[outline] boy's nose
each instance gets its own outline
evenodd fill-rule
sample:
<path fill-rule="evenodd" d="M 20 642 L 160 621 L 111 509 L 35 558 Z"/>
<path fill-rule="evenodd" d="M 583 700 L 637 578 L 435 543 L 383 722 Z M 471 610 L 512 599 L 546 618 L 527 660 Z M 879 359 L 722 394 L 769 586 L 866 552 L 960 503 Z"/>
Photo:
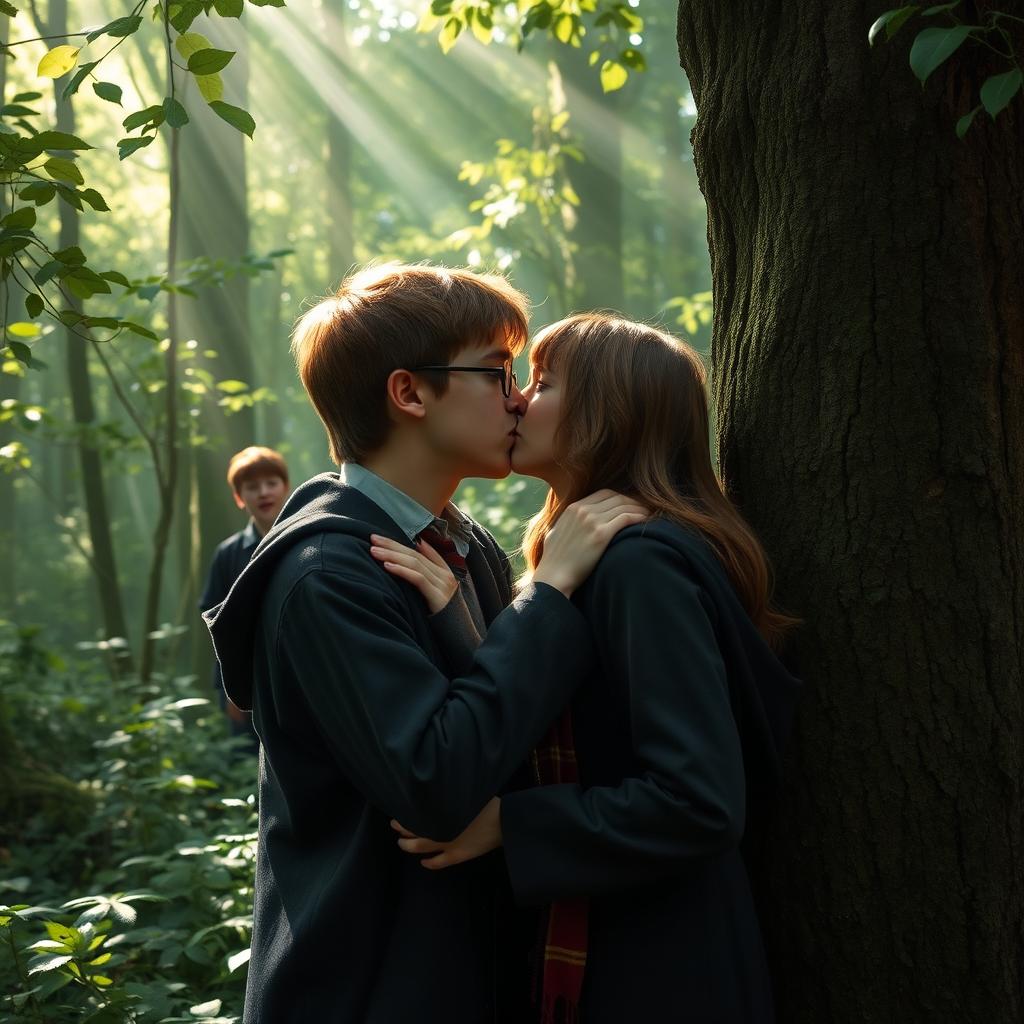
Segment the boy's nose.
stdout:
<path fill-rule="evenodd" d="M 528 404 L 526 399 L 522 392 L 517 385 L 513 384 L 509 395 L 505 401 L 506 409 L 511 412 L 520 417 L 524 415 Z"/>

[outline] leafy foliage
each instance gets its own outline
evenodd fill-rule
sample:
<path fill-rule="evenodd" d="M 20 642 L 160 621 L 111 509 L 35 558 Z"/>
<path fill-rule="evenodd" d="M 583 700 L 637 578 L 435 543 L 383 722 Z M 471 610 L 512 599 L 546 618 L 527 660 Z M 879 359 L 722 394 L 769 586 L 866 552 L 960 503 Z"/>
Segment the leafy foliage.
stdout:
<path fill-rule="evenodd" d="M 40 92 L 22 92 L 0 110 L 0 175 L 11 191 L 11 211 L 0 220 L 0 281 L 23 291 L 28 319 L 51 318 L 90 340 L 108 341 L 126 330 L 156 339 L 152 332 L 115 314 L 99 317 L 81 315 L 74 302 L 111 294 L 111 283 L 122 284 L 112 272 L 95 269 L 80 248 L 55 253 L 36 230 L 37 209 L 60 200 L 80 212 L 107 213 L 111 209 L 102 194 L 87 185 L 77 155 L 94 147 L 74 134 L 38 127 L 39 110 L 28 105 L 43 98 Z M 169 7 L 153 4 L 153 28 L 165 38 L 169 69 L 168 94 L 159 102 L 128 114 L 121 123 L 128 134 L 116 142 L 121 161 L 153 143 L 162 125 L 175 132 L 190 123 L 188 111 L 176 96 L 175 67 L 194 76 L 201 95 L 220 118 L 251 138 L 256 126 L 249 112 L 225 102 L 220 74 L 235 54 L 216 48 L 189 27 L 199 14 L 211 10 L 224 17 L 240 17 L 243 5 L 238 0 L 212 5 L 191 1 Z M 130 13 L 91 31 L 72 34 L 86 37 L 84 46 L 54 45 L 39 61 L 38 76 L 59 80 L 78 67 L 61 94 L 67 101 L 89 77 L 96 96 L 119 106 L 124 93 L 119 85 L 97 79 L 96 70 L 123 42 L 143 28 L 146 0 L 139 0 Z M 30 348 L 6 346 L 6 356 L 31 367 Z M 79 64 L 83 51 L 100 41 L 97 57 Z M 9 54 L 20 42 L 0 44 L 0 53 Z M 183 67 L 173 59 L 174 53 L 188 63 Z M 11 7 L 3 13 L 13 17 L 18 9 Z M 112 333 L 95 335 L 97 328 Z"/>
<path fill-rule="evenodd" d="M 935 71 L 968 41 L 995 53 L 999 62 L 1009 70 L 988 76 L 979 88 L 980 103 L 957 120 L 955 128 L 958 138 L 963 138 L 979 112 L 983 109 L 994 119 L 1021 90 L 1024 77 L 1011 30 L 1024 24 L 1024 18 L 1004 11 L 987 11 L 982 25 L 963 24 L 955 12 L 960 6 L 959 0 L 954 2 L 928 6 L 913 4 L 889 10 L 878 17 L 869 29 L 868 40 L 871 46 L 884 34 L 886 41 L 891 40 L 902 27 L 915 17 L 942 22 L 920 29 L 913 41 L 909 54 L 910 67 L 923 86 Z"/>
<path fill-rule="evenodd" d="M 38 630 L 6 626 L 0 632 L 1 719 L 7 738 L 0 767 L 23 772 L 39 757 L 59 765 L 65 802 L 89 805 L 68 829 L 66 810 L 36 799 L 17 834 L 0 835 L 5 860 L 0 885 L 0 989 L 5 993 L 3 1015 L 50 1024 L 77 1022 L 235 1021 L 240 1015 L 250 928 L 255 834 L 254 761 L 234 755 L 216 705 L 200 693 L 194 678 L 156 678 L 147 686 L 132 678 L 112 678 L 94 653 L 67 660 L 41 647 Z M 54 828 L 59 815 L 66 827 Z"/>
<path fill-rule="evenodd" d="M 600 80 L 605 93 L 622 88 L 628 80 L 629 71 L 646 71 L 646 60 L 641 50 L 644 21 L 636 10 L 640 0 L 631 0 L 627 3 L 596 0 L 522 0 L 515 4 L 496 3 L 491 0 L 433 0 L 420 22 L 421 31 L 436 31 L 439 44 L 445 53 L 449 52 L 463 33 L 470 34 L 486 46 L 493 41 L 513 43 L 520 50 L 530 35 L 539 32 L 565 46 L 580 48 L 591 31 L 594 37 L 587 40 L 591 65 L 600 64 Z"/>

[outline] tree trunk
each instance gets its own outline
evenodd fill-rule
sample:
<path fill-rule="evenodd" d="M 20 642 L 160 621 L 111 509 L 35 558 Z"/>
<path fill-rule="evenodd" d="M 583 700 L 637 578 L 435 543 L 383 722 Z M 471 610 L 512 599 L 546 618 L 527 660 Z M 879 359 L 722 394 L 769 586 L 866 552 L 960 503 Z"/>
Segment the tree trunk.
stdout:
<path fill-rule="evenodd" d="M 0 598 L 0 617 L 14 617 L 17 604 L 17 586 L 16 573 L 17 565 L 15 541 L 17 532 L 17 498 L 14 473 L 0 471 L 0 579 L 5 581 Z M 19 398 L 20 391 L 20 377 L 0 372 L 0 401 Z M 0 422 L 0 448 L 14 441 L 15 433 L 9 422 Z M 0 61 L 0 105 L 6 104 L 7 61 Z M 8 283 L 0 281 L 0 308 L 8 309 Z M 5 192 L 0 189 L 0 216 L 7 215 L 9 208 Z M 0 33 L 0 42 L 7 43 L 8 34 L 5 27 Z"/>
<path fill-rule="evenodd" d="M 100 453 L 89 440 L 86 432 L 95 426 L 96 415 L 88 364 L 89 343 L 69 329 L 65 331 L 66 361 L 72 411 L 75 423 L 81 432 L 77 445 L 81 481 L 91 548 L 91 562 L 97 586 L 105 636 L 127 638 L 128 634 L 123 608 L 111 530 L 111 521 Z M 78 214 L 64 202 L 60 202 L 59 249 L 80 245 L 80 227 Z M 62 99 L 64 83 L 59 80 L 55 85 L 57 131 L 75 134 L 76 120 L 71 98 Z M 48 21 L 49 35 L 62 36 L 67 30 L 67 0 L 51 0 Z M 126 647 L 120 650 L 123 668 L 129 668 L 131 661 L 130 650 Z M 70 296 L 70 307 L 80 309 L 80 303 Z"/>
<path fill-rule="evenodd" d="M 354 217 L 350 185 L 353 154 L 355 142 L 340 111 L 324 103 L 327 173 L 326 205 L 329 228 L 328 251 L 328 276 L 332 284 L 338 284 L 351 269 L 354 261 Z M 331 38 L 338 76 L 345 80 L 350 79 L 351 50 L 348 38 L 346 4 L 340 0 L 334 1 L 323 5 L 324 14 L 330 17 L 323 20 L 324 39 Z"/>
<path fill-rule="evenodd" d="M 962 143 L 954 136 L 954 122 L 977 103 L 979 85 L 992 70 L 989 51 L 967 44 L 921 87 L 907 65 L 915 21 L 891 42 L 867 47 L 867 28 L 886 5 L 769 2 L 729 13 L 707 0 L 681 0 L 678 43 L 699 111 L 693 136 L 696 164 L 707 204 L 715 306 L 712 363 L 723 472 L 774 558 L 781 602 L 806 618 L 794 644 L 806 687 L 787 767 L 787 784 L 764 867 L 769 884 L 763 918 L 784 1023 L 1005 1022 L 1024 1020 L 1024 886 L 1022 778 L 1024 567 L 1024 102 L 1019 95 L 994 122 L 983 112 Z"/>
<path fill-rule="evenodd" d="M 185 262 L 202 256 L 237 264 L 249 251 L 246 172 L 247 138 L 224 123 L 202 102 L 192 82 L 186 84 L 191 122 L 183 131 L 180 144 L 182 188 L 178 259 Z M 215 349 L 219 356 L 207 365 L 217 380 L 238 379 L 257 387 L 251 349 L 248 277 L 241 273 L 227 280 L 222 286 L 201 288 L 194 299 L 179 302 L 181 340 L 197 338 L 200 350 Z M 207 447 L 194 450 L 200 497 L 201 567 L 205 573 L 217 544 L 238 528 L 238 517 L 224 478 L 231 454 L 254 442 L 254 416 L 251 408 L 229 416 L 215 404 L 221 395 L 218 391 L 202 409 L 201 431 L 210 439 Z M 225 102 L 246 107 L 249 75 L 248 42 L 244 26 L 236 20 L 214 16 L 197 18 L 193 29 L 210 39 L 214 47 L 235 51 L 237 55 L 223 72 Z"/>

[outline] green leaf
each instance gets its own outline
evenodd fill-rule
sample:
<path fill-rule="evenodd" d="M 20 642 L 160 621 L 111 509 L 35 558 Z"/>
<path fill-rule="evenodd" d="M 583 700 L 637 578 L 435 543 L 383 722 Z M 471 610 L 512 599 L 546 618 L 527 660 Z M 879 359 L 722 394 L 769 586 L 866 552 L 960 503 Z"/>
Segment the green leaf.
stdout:
<path fill-rule="evenodd" d="M 171 16 L 170 20 L 171 24 L 179 33 L 183 33 L 187 32 L 195 18 L 203 12 L 204 8 L 203 4 L 194 0 L 189 0 L 189 2 L 182 3 L 179 7 L 178 11 Z"/>
<path fill-rule="evenodd" d="M 87 259 L 79 246 L 71 246 L 53 253 L 54 259 L 65 265 L 76 267 L 84 265 Z"/>
<path fill-rule="evenodd" d="M 114 271 L 101 272 L 99 276 L 106 280 L 120 285 L 126 288 L 131 288 L 131 282 L 121 273 Z"/>
<path fill-rule="evenodd" d="M 946 3 L 930 7 L 922 12 L 922 16 L 931 16 L 951 9 L 959 5 L 959 0 L 954 0 L 954 2 Z"/>
<path fill-rule="evenodd" d="M 987 78 L 980 88 L 980 98 L 985 109 L 993 119 L 1004 109 L 1021 87 L 1024 76 L 1018 67 L 1008 72 Z"/>
<path fill-rule="evenodd" d="M 109 212 L 109 208 L 103 196 L 96 190 L 92 188 L 88 188 L 79 192 L 80 198 L 91 206 L 96 212 Z"/>
<path fill-rule="evenodd" d="M 930 28 L 922 30 L 916 37 L 910 51 L 910 66 L 923 85 L 931 73 L 953 54 L 971 33 L 975 26 L 959 25 L 951 28 Z"/>
<path fill-rule="evenodd" d="M 33 323 L 17 322 L 7 324 L 6 328 L 7 333 L 15 337 L 26 338 L 33 338 L 39 335 L 40 331 L 40 325 Z"/>
<path fill-rule="evenodd" d="M 44 307 L 44 301 L 42 297 L 35 293 L 27 293 L 25 300 L 26 312 L 30 318 L 34 319 L 40 315 Z"/>
<path fill-rule="evenodd" d="M 57 260 L 51 260 L 45 264 L 33 275 L 33 279 L 37 285 L 42 286 L 64 269 L 64 264 Z"/>
<path fill-rule="evenodd" d="M 86 150 L 94 147 L 72 134 L 54 131 L 45 131 L 37 134 L 32 140 L 34 144 L 42 150 Z"/>
<path fill-rule="evenodd" d="M 208 104 L 222 99 L 224 91 L 222 77 L 218 74 L 198 76 L 200 75 L 195 76 L 195 81 L 202 97 Z"/>
<path fill-rule="evenodd" d="M 142 17 L 137 15 L 121 17 L 89 33 L 86 41 L 90 43 L 104 34 L 117 38 L 123 38 L 135 32 L 142 25 Z"/>
<path fill-rule="evenodd" d="M 647 66 L 645 57 L 639 50 L 632 48 L 626 48 L 620 55 L 620 61 L 625 65 L 637 71 L 641 72 L 646 70 Z"/>
<path fill-rule="evenodd" d="M 976 115 L 982 108 L 980 105 L 973 109 L 967 114 L 958 119 L 955 129 L 957 138 L 962 140 L 969 129 Z"/>
<path fill-rule="evenodd" d="M 214 0 L 214 6 L 218 14 L 222 17 L 239 18 L 242 14 L 244 6 L 244 0 Z"/>
<path fill-rule="evenodd" d="M 74 67 L 81 49 L 68 45 L 60 45 L 48 51 L 40 61 L 37 71 L 37 76 L 55 79 L 60 78 Z"/>
<path fill-rule="evenodd" d="M 126 131 L 132 131 L 138 128 L 151 124 L 155 127 L 160 125 L 164 119 L 164 110 L 163 106 L 152 105 L 144 109 L 130 114 L 123 120 L 122 124 Z"/>
<path fill-rule="evenodd" d="M 32 356 L 31 349 L 26 345 L 20 342 L 14 341 L 8 341 L 7 346 L 18 360 L 28 366 L 32 366 Z"/>
<path fill-rule="evenodd" d="M 611 60 L 605 60 L 601 66 L 600 77 L 602 88 L 605 93 L 617 90 L 625 84 L 628 78 L 628 71 L 622 64 Z"/>
<path fill-rule="evenodd" d="M 36 220 L 36 210 L 32 207 L 22 207 L 5 216 L 0 221 L 5 228 L 31 228 L 35 226 Z"/>
<path fill-rule="evenodd" d="M 213 101 L 208 105 L 216 114 L 228 123 L 251 138 L 255 129 L 255 122 L 249 113 L 242 109 L 220 101 Z"/>
<path fill-rule="evenodd" d="M 69 81 L 62 94 L 62 99 L 67 99 L 78 91 L 81 84 L 97 65 L 97 61 L 82 63 Z"/>
<path fill-rule="evenodd" d="M 236 394 L 248 390 L 248 384 L 239 380 L 230 379 L 217 382 L 216 387 L 227 394 Z"/>
<path fill-rule="evenodd" d="M 13 238 L 8 238 L 0 242 L 0 257 L 9 256 L 27 247 L 30 243 L 30 239 L 22 237 L 15 237 Z"/>
<path fill-rule="evenodd" d="M 37 115 L 38 112 L 20 104 L 8 104 L 0 108 L 0 116 L 9 117 L 26 116 Z"/>
<path fill-rule="evenodd" d="M 31 102 L 42 98 L 43 93 L 36 91 L 27 91 L 16 94 L 12 99 L 12 102 L 19 103 Z"/>
<path fill-rule="evenodd" d="M 177 99 L 170 97 L 164 99 L 163 107 L 163 111 L 166 122 L 172 129 L 179 129 L 189 122 L 189 116 L 184 106 Z"/>
<path fill-rule="evenodd" d="M 98 82 L 93 84 L 93 90 L 98 97 L 108 102 L 120 105 L 122 98 L 122 91 L 121 87 L 113 83 L 105 82 Z"/>
<path fill-rule="evenodd" d="M 0 12 L 9 17 L 16 17 L 19 11 L 7 0 L 0 0 Z"/>
<path fill-rule="evenodd" d="M 920 9 L 912 5 L 890 10 L 884 13 L 871 25 L 868 35 L 869 45 L 873 45 L 878 35 L 885 30 L 887 40 L 892 39 L 902 25 Z"/>
<path fill-rule="evenodd" d="M 56 186 L 59 198 L 78 211 L 83 211 L 82 203 L 76 190 L 62 183 Z"/>
<path fill-rule="evenodd" d="M 84 184 L 84 178 L 74 161 L 69 159 L 53 157 L 47 160 L 43 165 L 44 169 L 49 176 L 56 180 L 69 182 L 73 184 Z"/>
<path fill-rule="evenodd" d="M 451 17 L 445 23 L 438 36 L 438 40 L 443 53 L 447 54 L 453 47 L 463 27 L 463 23 L 461 19 L 457 17 Z"/>
<path fill-rule="evenodd" d="M 28 963 L 28 974 L 31 975 L 57 969 L 72 960 L 72 956 L 68 954 L 57 955 L 53 954 L 46 954 L 31 958 Z"/>
<path fill-rule="evenodd" d="M 188 70 L 197 75 L 207 75 L 219 72 L 229 63 L 235 54 L 235 51 L 228 51 L 211 48 L 195 51 L 188 59 Z"/>
<path fill-rule="evenodd" d="M 150 330 L 134 322 L 122 320 L 121 326 L 135 334 L 154 341 L 158 340 L 157 335 Z"/>
<path fill-rule="evenodd" d="M 175 41 L 175 46 L 182 58 L 187 60 L 195 53 L 201 50 L 211 48 L 212 44 L 207 38 L 199 33 L 189 32 L 180 34 Z"/>

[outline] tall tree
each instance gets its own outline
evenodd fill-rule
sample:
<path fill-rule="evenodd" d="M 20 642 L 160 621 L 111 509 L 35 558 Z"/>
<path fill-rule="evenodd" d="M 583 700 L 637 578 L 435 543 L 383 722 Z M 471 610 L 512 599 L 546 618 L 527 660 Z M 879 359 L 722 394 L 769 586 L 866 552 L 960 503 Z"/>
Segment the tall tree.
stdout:
<path fill-rule="evenodd" d="M 88 434 L 96 425 L 96 413 L 88 364 L 89 342 L 69 328 L 64 331 L 67 371 L 72 413 L 79 432 L 77 447 L 80 473 L 91 551 L 90 560 L 97 586 L 104 630 L 107 637 L 127 638 L 128 634 L 121 596 L 111 526 L 112 522 L 100 453 Z M 63 38 L 68 30 L 68 0 L 50 0 L 46 19 L 35 16 L 40 35 Z M 80 246 L 79 217 L 66 202 L 60 205 L 59 250 Z M 77 123 L 72 99 L 63 97 L 64 83 L 55 82 L 56 123 L 58 131 L 74 135 Z M 80 310 L 80 304 L 74 296 L 68 296 L 68 307 Z M 130 663 L 128 647 L 121 648 L 124 662 Z"/>
<path fill-rule="evenodd" d="M 17 565 L 15 539 L 17 528 L 17 498 L 14 473 L 0 471 L 0 579 L 7 581 L 0 599 L 0 615 L 12 615 L 17 599 L 16 572 Z M 0 401 L 17 399 L 20 391 L 20 377 L 14 374 L 0 373 Z M 0 60 L 0 107 L 6 103 L 7 60 Z M 14 440 L 14 432 L 9 422 L 0 422 L 0 449 Z M 9 300 L 7 281 L 0 283 L 0 302 L 5 309 Z M 9 211 L 5 193 L 0 189 L 0 216 L 6 215 Z M 0 43 L 6 43 L 7 33 L 5 29 L 0 35 Z"/>
<path fill-rule="evenodd" d="M 692 141 L 707 204 L 715 304 L 713 370 L 723 472 L 775 559 L 781 601 L 807 619 L 795 642 L 806 687 L 782 805 L 765 864 L 770 883 L 764 920 L 775 965 L 781 1021 L 813 1024 L 1024 1020 L 1024 746 L 1024 157 L 1024 105 L 1019 98 L 994 121 L 984 112 L 961 143 L 953 124 L 973 106 L 993 56 L 979 47 L 964 47 L 921 87 L 907 68 L 908 38 L 869 50 L 865 33 L 882 5 L 768 1 L 728 12 L 708 0 L 680 0 L 678 45 L 699 111 Z M 990 5 L 978 3 L 969 18 L 982 19 Z"/>
<path fill-rule="evenodd" d="M 194 101 L 186 103 L 191 121 L 180 138 L 182 183 L 178 257 L 183 263 L 203 256 L 236 264 L 249 252 L 245 138 L 241 133 L 227 131 L 223 122 L 196 95 L 194 83 L 188 82 L 186 92 Z M 179 303 L 181 339 L 198 338 L 202 349 L 214 349 L 219 355 L 209 368 L 218 380 L 235 379 L 254 386 L 254 369 L 250 346 L 249 277 L 236 273 L 220 287 L 201 288 L 193 301 Z M 202 549 L 198 563 L 205 570 L 218 543 L 237 528 L 237 517 L 223 478 L 230 454 L 253 442 L 254 419 L 250 408 L 228 416 L 216 403 L 215 395 L 203 410 L 202 428 L 210 443 L 192 453 L 198 487 Z M 236 52 L 232 61 L 222 72 L 225 101 L 246 107 L 249 70 L 248 41 L 243 21 L 213 16 L 197 18 L 190 30 L 205 35 L 213 47 Z M 191 608 L 195 607 L 197 581 L 186 578 L 182 583 L 192 591 L 186 603 Z"/>

